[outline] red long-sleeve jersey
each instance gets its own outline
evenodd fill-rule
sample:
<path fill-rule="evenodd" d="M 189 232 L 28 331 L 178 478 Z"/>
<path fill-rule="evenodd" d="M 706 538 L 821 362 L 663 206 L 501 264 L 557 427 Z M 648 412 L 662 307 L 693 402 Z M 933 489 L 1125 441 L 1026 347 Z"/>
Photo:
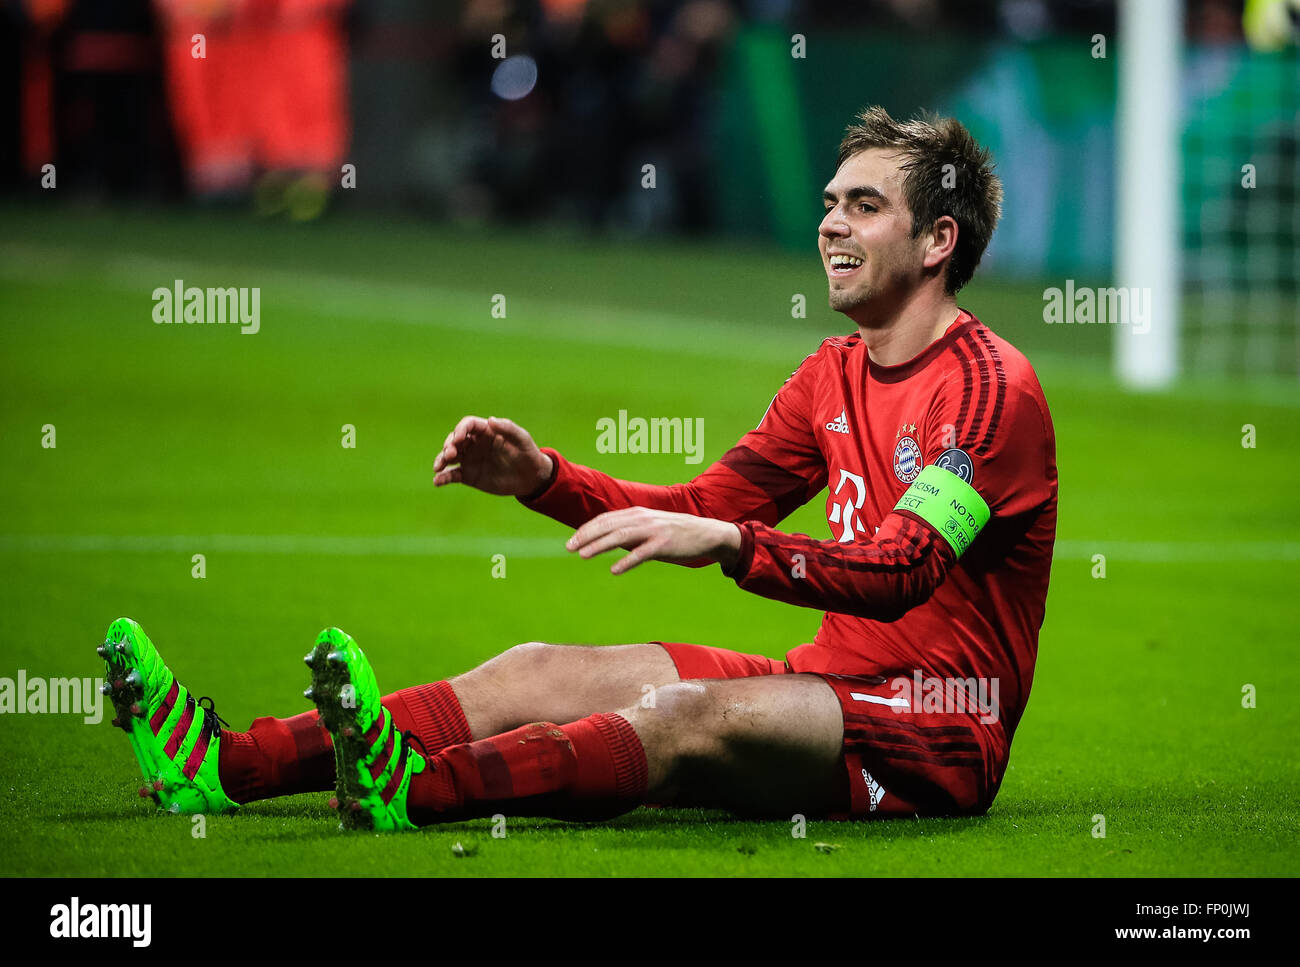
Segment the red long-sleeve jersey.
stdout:
<path fill-rule="evenodd" d="M 1028 699 L 1044 610 L 1055 534 L 1057 491 L 1054 432 L 1046 401 L 1032 367 L 1022 354 L 964 310 L 944 335 L 907 363 L 887 367 L 872 363 L 859 334 L 826 339 L 780 389 L 760 422 L 717 462 L 687 484 L 656 486 L 624 481 L 570 462 L 548 447 L 555 471 L 544 492 L 521 502 L 575 528 L 606 510 L 642 506 L 725 520 L 740 525 L 741 553 L 730 575 L 745 591 L 827 612 L 814 641 L 791 650 L 786 659 L 795 672 L 997 679 L 1001 721 L 1010 740 Z M 934 526 L 895 505 L 924 466 L 940 461 L 969 482 L 988 504 L 992 517 L 960 559 Z M 774 525 L 826 488 L 830 541 L 777 532 Z"/>

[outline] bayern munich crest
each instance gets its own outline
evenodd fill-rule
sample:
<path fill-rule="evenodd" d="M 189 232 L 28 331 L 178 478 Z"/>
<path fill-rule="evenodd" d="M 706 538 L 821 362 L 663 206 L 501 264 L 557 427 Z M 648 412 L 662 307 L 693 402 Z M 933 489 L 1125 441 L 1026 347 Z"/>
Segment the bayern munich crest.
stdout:
<path fill-rule="evenodd" d="M 916 478 L 923 466 L 923 460 L 919 445 L 912 436 L 908 435 L 899 438 L 895 448 L 893 463 L 893 468 L 896 476 L 901 482 L 909 484 Z"/>

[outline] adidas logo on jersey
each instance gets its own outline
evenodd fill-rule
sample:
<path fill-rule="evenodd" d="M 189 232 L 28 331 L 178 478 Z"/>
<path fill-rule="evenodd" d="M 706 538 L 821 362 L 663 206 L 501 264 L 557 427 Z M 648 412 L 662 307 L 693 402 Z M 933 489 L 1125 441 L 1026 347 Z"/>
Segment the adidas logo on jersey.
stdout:
<path fill-rule="evenodd" d="M 869 797 L 869 811 L 876 811 L 879 805 L 885 796 L 886 792 L 883 788 L 866 769 L 862 769 L 862 775 L 866 784 Z"/>
<path fill-rule="evenodd" d="M 846 414 L 843 409 L 840 414 L 835 420 L 825 424 L 826 429 L 835 432 L 846 434 L 850 434 L 850 428 L 846 419 Z"/>

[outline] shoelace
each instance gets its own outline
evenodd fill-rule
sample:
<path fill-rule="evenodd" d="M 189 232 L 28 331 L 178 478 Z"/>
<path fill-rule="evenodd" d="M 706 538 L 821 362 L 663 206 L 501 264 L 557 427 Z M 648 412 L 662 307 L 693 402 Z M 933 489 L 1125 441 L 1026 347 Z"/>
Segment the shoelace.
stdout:
<path fill-rule="evenodd" d="M 436 767 L 433 761 L 433 757 L 423 742 L 417 734 L 412 731 L 408 730 L 401 733 L 401 737 L 404 745 L 418 745 L 420 750 L 423 755 L 427 765 L 431 771 L 436 771 Z"/>
<path fill-rule="evenodd" d="M 229 723 L 224 720 L 215 710 L 215 703 L 210 697 L 205 696 L 198 698 L 197 703 L 203 710 L 211 715 L 217 724 L 213 726 L 214 730 L 219 737 L 221 730 L 221 725 L 230 728 Z"/>

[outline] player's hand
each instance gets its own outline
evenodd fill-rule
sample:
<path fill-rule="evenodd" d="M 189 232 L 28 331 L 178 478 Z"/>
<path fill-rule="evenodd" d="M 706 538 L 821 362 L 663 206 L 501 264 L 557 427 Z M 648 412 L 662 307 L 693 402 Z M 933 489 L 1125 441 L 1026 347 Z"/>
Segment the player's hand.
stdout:
<path fill-rule="evenodd" d="M 447 437 L 433 464 L 433 484 L 438 487 L 453 483 L 462 483 L 494 495 L 526 496 L 534 492 L 550 477 L 552 460 L 539 449 L 527 431 L 508 419 L 465 416 Z"/>
<path fill-rule="evenodd" d="M 586 559 L 619 546 L 630 552 L 610 567 L 612 575 L 623 574 L 647 560 L 679 562 L 705 559 L 720 562 L 726 570 L 735 564 L 740 548 L 740 529 L 735 525 L 724 521 L 685 514 L 635 507 L 601 514 L 580 527 L 566 544 L 566 548 Z"/>

